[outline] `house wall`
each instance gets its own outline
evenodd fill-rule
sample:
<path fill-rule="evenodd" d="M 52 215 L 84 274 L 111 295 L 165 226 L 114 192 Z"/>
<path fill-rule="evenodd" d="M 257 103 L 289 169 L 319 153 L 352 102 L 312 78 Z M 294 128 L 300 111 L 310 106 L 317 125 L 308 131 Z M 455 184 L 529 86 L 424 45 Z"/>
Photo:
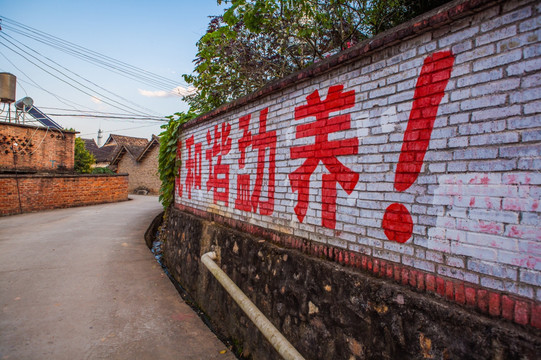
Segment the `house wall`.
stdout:
<path fill-rule="evenodd" d="M 43 171 L 52 172 L 73 171 L 74 167 L 74 150 L 75 132 L 54 130 L 45 128 L 10 123 L 0 122 L 0 166 L 3 171 Z"/>
<path fill-rule="evenodd" d="M 45 210 L 123 201 L 128 200 L 128 175 L 68 175 L 20 174 L 16 175 L 0 175 L 0 191 L 2 195 L 0 203 L 0 216 Z"/>
<path fill-rule="evenodd" d="M 502 320 L 497 327 L 508 321 L 532 329 L 541 328 L 541 174 L 540 27 L 541 5 L 535 1 L 506 1 L 468 0 L 454 2 L 439 10 L 397 28 L 203 116 L 185 125 L 178 146 L 182 162 L 176 188 L 175 208 L 228 226 L 309 255 L 378 276 L 424 294 L 427 299 L 435 299 L 475 311 L 482 317 Z M 182 282 L 190 282 L 195 273 L 185 273 L 186 263 L 176 258 L 173 251 L 166 256 L 171 272 Z M 251 268 L 252 260 L 241 261 L 225 269 L 233 275 Z M 307 307 L 311 295 L 307 289 L 295 288 L 303 302 L 294 306 Z M 175 248 L 199 242 L 186 236 L 167 245 Z M 236 278 L 244 285 L 250 285 L 248 274 Z M 181 260 L 198 262 L 200 253 Z M 255 291 L 249 295 L 254 299 L 264 295 Z M 282 290 L 269 285 L 269 292 Z M 175 222 L 172 231 L 181 231 Z"/>
<path fill-rule="evenodd" d="M 131 194 L 135 190 L 141 187 L 148 189 L 150 194 L 158 195 L 161 184 L 158 174 L 158 162 L 159 146 L 154 146 L 145 156 L 142 161 L 138 162 L 129 155 L 125 154 L 118 163 L 117 173 L 129 173 L 129 185 L 128 190 Z"/>

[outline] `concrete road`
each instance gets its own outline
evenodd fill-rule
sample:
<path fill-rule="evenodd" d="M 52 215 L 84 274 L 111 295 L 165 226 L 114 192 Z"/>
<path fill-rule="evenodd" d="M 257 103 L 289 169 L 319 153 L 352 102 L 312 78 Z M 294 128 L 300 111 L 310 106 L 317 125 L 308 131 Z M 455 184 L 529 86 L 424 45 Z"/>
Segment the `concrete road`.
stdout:
<path fill-rule="evenodd" d="M 0 359 L 189 359 L 235 359 L 227 349 L 183 301 L 146 246 L 143 237 L 146 228 L 162 208 L 156 197 L 130 196 L 133 200 L 119 203 L 49 211 L 0 218 Z"/>

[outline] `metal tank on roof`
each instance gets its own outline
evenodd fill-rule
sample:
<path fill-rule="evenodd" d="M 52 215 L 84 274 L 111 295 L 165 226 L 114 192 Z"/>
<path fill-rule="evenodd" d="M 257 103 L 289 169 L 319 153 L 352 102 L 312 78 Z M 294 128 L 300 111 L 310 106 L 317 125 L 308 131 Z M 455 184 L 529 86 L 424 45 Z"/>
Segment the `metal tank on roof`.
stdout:
<path fill-rule="evenodd" d="M 10 73 L 2 72 L 0 74 L 0 102 L 5 103 L 11 103 L 15 101 L 16 97 L 16 76 Z"/>

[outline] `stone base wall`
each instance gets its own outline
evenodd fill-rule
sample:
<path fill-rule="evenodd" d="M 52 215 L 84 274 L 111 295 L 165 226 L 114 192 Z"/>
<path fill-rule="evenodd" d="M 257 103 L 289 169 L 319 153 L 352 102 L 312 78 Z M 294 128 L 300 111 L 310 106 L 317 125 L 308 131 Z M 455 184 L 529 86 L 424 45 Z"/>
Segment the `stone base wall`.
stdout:
<path fill-rule="evenodd" d="M 424 358 L 447 359 L 508 359 L 512 358 L 533 359 L 541 352 L 541 334 L 539 330 L 478 314 L 474 310 L 450 303 L 429 293 L 422 293 L 395 283 L 392 279 L 373 277 L 354 268 L 350 268 L 292 249 L 281 248 L 264 239 L 223 226 L 172 208 L 167 217 L 167 239 L 163 247 L 165 262 L 174 278 L 180 282 L 211 319 L 218 330 L 233 340 L 243 351 L 243 355 L 255 359 L 279 359 L 280 357 L 200 261 L 201 255 L 208 251 L 215 250 L 220 253 L 219 265 L 297 349 L 306 359 L 415 359 Z"/>
<path fill-rule="evenodd" d="M 128 175 L 57 175 L 45 174 L 21 175 L 0 175 L 0 216 L 45 210 L 114 202 L 128 200 Z"/>

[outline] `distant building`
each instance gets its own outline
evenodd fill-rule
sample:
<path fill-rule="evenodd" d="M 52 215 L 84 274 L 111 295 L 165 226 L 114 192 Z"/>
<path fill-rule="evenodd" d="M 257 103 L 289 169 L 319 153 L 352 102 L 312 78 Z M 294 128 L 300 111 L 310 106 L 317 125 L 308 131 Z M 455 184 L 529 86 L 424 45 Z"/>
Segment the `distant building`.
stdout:
<path fill-rule="evenodd" d="M 21 172 L 44 173 L 65 173 L 74 171 L 74 144 L 76 132 L 30 125 L 26 125 L 8 122 L 0 122 L 0 173 Z"/>
<path fill-rule="evenodd" d="M 90 153 L 94 155 L 96 163 L 91 166 L 96 167 L 108 167 L 113 157 L 116 146 L 112 145 L 107 147 L 98 147 L 94 139 L 87 139 L 81 138 L 85 143 L 85 147 Z"/>
<path fill-rule="evenodd" d="M 87 150 L 95 156 L 96 160 L 96 167 L 107 167 L 118 173 L 125 173 L 129 174 L 129 180 L 128 191 L 131 193 L 158 194 L 161 184 L 158 173 L 159 138 L 153 134 L 150 141 L 144 138 L 131 137 L 121 135 L 111 134 L 103 146 L 99 148 L 93 139 L 84 139 Z"/>

